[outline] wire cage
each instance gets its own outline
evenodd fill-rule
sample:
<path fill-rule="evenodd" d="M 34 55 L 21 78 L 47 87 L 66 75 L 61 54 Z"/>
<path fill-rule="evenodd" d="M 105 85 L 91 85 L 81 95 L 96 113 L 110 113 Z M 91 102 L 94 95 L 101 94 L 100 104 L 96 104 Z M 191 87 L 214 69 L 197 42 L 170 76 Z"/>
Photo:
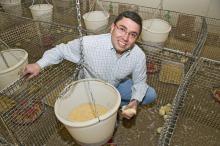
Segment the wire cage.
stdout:
<path fill-rule="evenodd" d="M 220 62 L 211 60 L 206 58 L 200 58 L 193 66 L 190 70 L 186 76 L 186 80 L 179 89 L 177 95 L 174 100 L 171 114 L 169 119 L 165 122 L 164 130 L 160 137 L 159 145 L 207 145 L 214 146 L 219 144 L 220 128 L 219 120 L 220 116 L 219 111 L 220 111 L 219 104 L 219 96 L 217 92 L 219 89 L 220 78 L 219 74 L 220 66 Z"/>
<path fill-rule="evenodd" d="M 168 37 L 166 41 L 162 43 L 148 43 L 149 46 L 165 47 L 170 48 L 184 52 L 192 53 L 194 48 L 195 48 L 199 38 L 202 28 L 203 20 L 201 16 L 187 14 L 171 11 L 166 10 L 147 7 L 140 6 L 132 4 L 107 1 L 102 1 L 101 5 L 95 5 L 94 10 L 104 10 L 109 12 L 110 16 L 108 25 L 101 28 L 95 31 L 91 32 L 88 31 L 88 33 L 95 33 L 95 34 L 108 32 L 111 24 L 114 20 L 115 16 L 121 12 L 126 10 L 130 10 L 135 11 L 140 14 L 144 21 L 145 20 L 154 18 L 158 18 L 167 21 L 172 27 Z M 76 20 L 77 16 L 75 7 L 75 3 L 71 1 L 66 1 L 61 4 L 61 0 L 53 0 L 48 2 L 54 5 L 53 12 L 53 21 L 56 22 L 76 26 L 77 24 Z M 25 17 L 32 18 L 29 8 L 33 1 L 30 0 L 26 0 L 21 3 L 22 7 L 19 11 L 23 11 L 21 16 Z M 94 0 L 85 1 L 87 0 L 82 0 L 80 4 L 81 8 L 81 15 L 91 11 L 90 8 Z M 208 35 L 211 41 L 213 37 L 216 37 L 216 33 L 215 35 Z M 214 24 L 216 28 L 219 28 L 219 24 L 216 22 Z M 83 28 L 85 28 L 85 24 L 83 23 Z M 217 37 L 219 36 L 217 32 Z M 17 13 L 12 13 L 15 14 Z"/>
<path fill-rule="evenodd" d="M 30 58 L 29 62 L 34 62 L 41 57 L 41 56 L 45 50 L 45 48 L 50 48 L 58 44 L 67 42 L 67 41 L 71 40 L 77 36 L 77 30 L 75 27 L 62 24 L 57 25 L 45 22 L 33 21 L 31 19 L 27 19 L 18 17 L 15 17 L 12 15 L 4 13 L 0 13 L 2 18 L 6 20 L 1 26 L 1 32 L 0 36 L 3 41 L 7 42 L 7 44 L 13 48 L 26 48 L 30 56 Z M 31 53 L 35 50 L 39 51 L 35 53 Z"/>
<path fill-rule="evenodd" d="M 20 79 L 0 92 L 0 105 L 1 109 L 0 114 L 1 119 L 0 122 L 1 143 L 24 145 L 76 145 L 75 141 L 68 133 L 61 123 L 59 123 L 55 117 L 53 109 L 53 104 L 60 93 L 66 85 L 73 81 L 72 77 L 75 69 L 75 64 L 65 61 L 60 64 L 45 68 L 38 77 L 28 81 L 23 78 Z M 147 48 L 146 44 L 138 44 L 143 48 L 148 59 L 147 60 L 146 65 L 148 69 L 148 83 L 156 89 L 158 94 L 158 101 L 150 106 L 140 106 L 138 110 L 138 116 L 134 119 L 130 121 L 123 120 L 119 120 L 118 127 L 113 137 L 116 144 L 129 146 L 130 145 L 144 145 L 147 143 L 150 145 L 155 145 L 158 143 L 159 135 L 156 131 L 157 128 L 163 126 L 164 118 L 159 115 L 159 108 L 164 105 L 172 102 L 190 67 L 196 58 L 188 54 L 174 50 L 165 48 L 161 48 L 156 51 Z M 77 38 L 76 28 L 75 27 L 62 24 L 41 22 L 18 17 L 4 13 L 0 13 L 1 18 L 8 19 L 8 23 L 18 25 L 11 25 L 6 29 L 2 29 L 0 33 L 0 38 L 12 48 L 17 47 L 21 48 L 27 51 L 29 55 L 28 57 L 29 63 L 36 62 L 42 55 L 44 51 L 58 44 Z"/>
<path fill-rule="evenodd" d="M 21 24 L 25 24 L 27 20 L 28 19 L 19 19 L 15 17 L 8 17 L 10 16 L 7 16 L 11 14 L 4 13 L 4 16 L 2 11 L 1 13 L 0 11 L 1 15 L 1 19 L 0 24 L 1 25 L 0 32 L 2 32 L 6 30 L 12 28 L 10 27 L 15 27 L 17 25 Z"/>
<path fill-rule="evenodd" d="M 111 14 L 109 25 L 111 24 L 114 18 L 120 11 L 129 10 L 137 11 L 144 19 L 156 18 L 161 18 L 167 21 L 172 25 L 172 29 L 166 42 L 163 47 L 150 45 L 140 40 L 138 44 L 145 52 L 147 59 L 146 65 L 148 72 L 148 84 L 156 89 L 158 96 L 157 102 L 149 106 L 139 106 L 137 117 L 129 121 L 120 118 L 117 129 L 113 137 L 115 143 L 121 146 L 146 145 L 182 145 L 218 145 L 219 129 L 219 104 L 212 99 L 214 88 L 219 87 L 219 62 L 203 58 L 199 59 L 199 55 L 213 59 L 218 60 L 217 51 L 219 47 L 219 35 L 218 31 L 219 25 L 218 20 L 209 18 L 204 19 L 203 17 L 162 10 L 149 8 L 128 4 L 105 1 L 104 6 Z M 55 65 L 44 69 L 38 77 L 28 81 L 22 78 L 0 92 L 0 144 L 37 145 L 77 145 L 74 140 L 68 133 L 64 127 L 56 120 L 53 109 L 53 105 L 56 99 L 65 86 L 74 80 L 72 76 L 76 67 L 73 63 L 64 60 L 61 64 Z M 75 10 L 71 8 L 63 6 L 56 6 L 56 2 L 51 1 L 55 6 L 56 13 L 53 14 L 53 19 L 64 24 L 47 22 L 34 21 L 30 19 L 14 16 L 6 13 L 0 12 L 0 17 L 2 21 L 0 23 L 0 38 L 12 48 L 21 48 L 27 51 L 29 55 L 28 58 L 29 63 L 36 62 L 46 50 L 53 47 L 58 44 L 67 42 L 78 37 L 76 27 L 76 22 L 68 20 L 76 16 Z M 171 112 L 165 120 L 159 113 L 160 107 L 172 103 Z M 23 1 L 22 6 L 27 9 L 30 4 L 30 1 Z M 88 12 L 88 4 L 82 5 L 83 13 Z M 157 128 L 164 126 L 161 135 L 157 133 Z M 96 33 L 108 32 L 108 27 L 98 32 L 91 32 Z M 22 16 L 31 16 L 24 9 Z M 0 50 L 6 49 L 0 43 Z M 62 13 L 71 17 L 65 17 L 61 16 Z M 210 135 L 204 135 L 207 130 Z M 208 49 L 213 45 L 215 49 Z M 216 38 L 215 44 L 212 38 Z"/>
<path fill-rule="evenodd" d="M 56 119 L 53 110 L 52 106 L 55 98 L 59 93 L 63 89 L 70 79 L 68 80 L 72 74 L 73 64 L 65 62 L 58 66 L 53 66 L 53 69 L 51 68 L 44 71 L 39 77 L 32 81 L 28 82 L 22 79 L 18 81 L 13 85 L 9 87 L 1 93 L 1 128 L 1 135 L 3 132 L 3 139 L 8 140 L 8 143 L 11 143 L 21 145 L 42 145 L 46 143 L 47 139 L 57 131 L 61 126 Z M 4 130 L 4 128 L 8 130 Z"/>
<path fill-rule="evenodd" d="M 140 14 L 143 20 L 154 19 L 161 19 L 167 21 L 171 26 L 171 30 L 167 39 L 164 43 L 151 43 L 147 42 L 149 47 L 150 46 L 157 47 L 162 47 L 171 48 L 175 50 L 179 50 L 179 51 L 192 53 L 194 48 L 195 48 L 201 32 L 203 20 L 201 16 L 199 16 L 187 14 L 171 11 L 157 8 L 146 7 L 140 6 L 134 4 L 122 3 L 112 2 L 108 1 L 104 1 L 104 5 L 106 9 L 110 11 L 112 15 L 116 16 L 117 15 L 121 12 L 126 10 L 130 10 L 135 11 Z M 144 40 L 139 40 L 142 41 Z"/>
<path fill-rule="evenodd" d="M 125 10 L 130 10 L 138 12 L 144 20 L 152 19 L 157 18 L 167 21 L 172 27 L 167 39 L 164 43 L 151 43 L 147 42 L 148 47 L 152 46 L 155 47 L 164 47 L 189 53 L 193 54 L 194 49 L 200 40 L 200 35 L 205 33 L 203 31 L 205 25 L 203 25 L 204 21 L 204 17 L 190 14 L 186 14 L 167 10 L 140 6 L 133 4 L 113 2 L 107 1 L 102 1 L 103 9 L 98 6 L 94 6 L 94 10 L 102 10 L 104 9 L 110 13 L 110 16 L 108 25 L 99 29 L 94 32 L 87 31 L 87 34 L 96 34 L 109 32 L 110 26 L 113 22 L 116 15 Z M 203 54 L 201 56 L 216 60 L 219 60 L 218 53 L 214 53 L 219 51 L 219 45 L 220 27 L 219 19 L 209 18 L 205 18 L 207 25 L 207 38 L 205 46 L 203 52 L 197 51 Z M 49 3 L 53 5 L 53 14 L 52 16 L 53 22 L 56 22 L 74 26 L 77 26 L 77 16 L 74 2 L 70 1 L 50 0 Z M 21 9 L 16 9 L 17 5 L 13 5 L 10 10 L 16 11 L 18 12 L 7 11 L 3 9 L 4 12 L 28 18 L 32 18 L 32 16 L 29 8 L 32 4 L 32 0 L 25 0 L 21 2 Z M 81 16 L 86 13 L 90 11 L 90 8 L 93 1 L 91 0 L 88 1 L 82 0 L 80 4 L 81 8 Z M 83 20 L 83 27 L 85 30 L 85 25 Z M 41 2 L 40 1 L 36 1 L 36 4 Z M 6 27 L 10 27 L 7 24 Z"/>
<path fill-rule="evenodd" d="M 202 51 L 202 52 L 201 56 L 215 60 L 220 60 L 219 54 L 220 48 L 219 50 L 220 46 L 220 20 L 218 19 L 210 18 L 206 18 L 207 26 L 207 37 L 205 45 Z"/>
<path fill-rule="evenodd" d="M 161 19 L 167 21 L 172 27 L 167 39 L 163 44 L 159 43 L 151 43 L 147 42 L 147 43 L 140 39 L 139 42 L 146 43 L 148 48 L 153 46 L 152 50 L 156 47 L 164 47 L 169 48 L 174 50 L 178 50 L 182 52 L 189 53 L 193 54 L 193 55 L 206 57 L 215 60 L 219 60 L 219 49 L 220 27 L 220 23 L 219 19 L 217 19 L 206 17 L 195 15 L 171 11 L 157 8 L 145 7 L 133 4 L 115 2 L 107 1 L 103 1 L 103 5 L 105 9 L 111 14 L 109 25 L 110 26 L 116 16 L 121 12 L 127 10 L 131 10 L 136 12 L 140 14 L 143 20 L 154 19 Z M 109 32 L 109 27 L 103 28 L 97 33 Z M 198 47 L 202 50 L 195 50 L 199 44 L 203 44 L 204 42 L 205 44 L 204 48 Z M 86 9 L 82 9 L 82 14 L 87 13 Z M 100 10 L 100 8 L 95 8 L 96 10 Z M 96 33 L 98 32 L 93 32 Z"/>
<path fill-rule="evenodd" d="M 140 106 L 138 110 L 138 114 L 135 119 L 129 120 L 123 119 L 119 121 L 118 128 L 113 137 L 116 144 L 126 146 L 131 146 L 136 145 L 140 146 L 149 145 L 158 145 L 159 134 L 157 130 L 158 128 L 162 127 L 166 119 L 162 116 L 159 113 L 160 108 L 168 104 L 171 104 L 175 97 L 178 90 L 182 83 L 185 79 L 185 76 L 189 69 L 192 64 L 191 60 L 196 60 L 191 56 L 187 56 L 186 54 L 182 53 L 169 49 L 164 49 L 155 51 L 144 49 L 147 59 L 146 65 L 148 72 L 147 71 L 148 78 L 147 83 L 151 86 L 155 88 L 158 95 L 158 100 L 154 104 L 147 106 Z M 145 44 L 140 44 L 141 48 L 146 47 Z"/>
<path fill-rule="evenodd" d="M 190 60 L 194 60 L 194 58 L 173 50 L 169 50 L 165 48 L 161 50 L 156 51 L 148 50 L 144 50 L 147 58 L 147 64 L 146 62 L 148 73 L 147 71 L 148 78 L 147 83 L 151 86 L 155 88 L 158 95 L 158 99 L 155 104 L 147 106 L 140 106 L 138 110 L 138 114 L 135 119 L 129 120 L 124 119 L 120 121 L 119 127 L 116 132 L 114 136 L 114 140 L 118 145 L 129 146 L 137 145 L 139 146 L 150 145 L 158 145 L 159 134 L 157 130 L 158 128 L 163 127 L 164 122 L 166 121 L 165 117 L 160 115 L 159 111 L 161 107 L 172 103 L 177 92 L 182 83 L 185 79 L 185 76 L 188 71 L 191 64 Z M 146 47 L 145 44 L 141 44 L 141 47 Z"/>
<path fill-rule="evenodd" d="M 0 96 L 1 122 L 1 137 L 2 139 L 1 144 L 35 145 L 43 145 L 49 137 L 54 133 L 56 129 L 59 129 L 60 125 L 56 120 L 52 106 L 55 102 L 53 97 L 57 97 L 60 92 L 71 79 L 71 77 L 75 68 L 75 64 L 65 61 L 59 65 L 55 65 L 44 70 L 40 76 L 33 80 L 27 81 L 23 78 L 19 80 L 9 87 L 2 91 Z M 27 51 L 29 55 L 28 58 L 29 63 L 36 62 L 42 55 L 44 51 L 62 42 L 66 42 L 73 39 L 77 36 L 77 29 L 71 26 L 67 26 L 60 24 L 45 23 L 29 20 L 31 19 L 23 19 L 2 13 L 1 12 L 1 17 L 10 20 L 11 24 L 16 21 L 16 25 L 10 25 L 10 29 L 3 29 L 0 34 L 0 38 L 12 48 L 21 48 Z M 1 49 L 9 49 L 2 47 L 1 43 Z"/>
<path fill-rule="evenodd" d="M 20 4 L 18 5 L 12 5 L 2 6 L 2 10 L 1 8 L 0 11 L 14 15 L 21 17 L 24 17 L 33 19 L 33 16 L 29 7 L 33 5 L 44 4 L 50 4 L 53 6 L 51 18 L 53 22 L 56 22 L 74 26 L 77 25 L 75 7 L 76 7 L 75 2 L 76 1 L 68 0 L 35 0 L 33 4 L 33 0 L 22 0 Z M 39 21 L 47 21 L 48 15 L 47 13 L 42 12 L 46 10 L 41 10 L 41 8 L 38 8 L 39 12 L 39 14 L 41 17 Z M 88 9 L 89 9 L 87 0 L 82 0 L 81 2 L 80 0 L 81 8 L 81 9 L 85 11 Z M 2 5 L 1 2 L 0 5 Z"/>

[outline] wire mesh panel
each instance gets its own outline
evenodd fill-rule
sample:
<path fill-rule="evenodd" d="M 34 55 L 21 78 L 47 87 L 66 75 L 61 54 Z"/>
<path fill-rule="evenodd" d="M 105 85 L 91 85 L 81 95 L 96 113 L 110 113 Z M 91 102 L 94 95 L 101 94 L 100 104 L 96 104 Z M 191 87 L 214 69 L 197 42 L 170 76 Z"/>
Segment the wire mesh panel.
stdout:
<path fill-rule="evenodd" d="M 152 51 L 150 47 L 148 50 L 148 46 L 142 43 L 141 47 L 145 48 L 146 58 L 147 56 L 147 62 L 148 82 L 152 83 L 161 98 L 159 99 L 161 103 L 159 104 L 164 104 L 172 102 L 173 98 L 175 95 L 179 86 L 184 78 L 185 75 L 188 71 L 190 66 L 192 65 L 194 58 L 183 53 L 169 49 L 163 49 L 153 48 L 156 49 Z"/>
<path fill-rule="evenodd" d="M 71 77 L 75 68 L 75 64 L 68 62 L 63 62 L 60 64 L 44 69 L 39 76 L 31 80 L 27 81 L 24 78 L 19 80 L 1 92 L 0 101 L 4 101 L 1 104 L 1 131 L 3 139 L 8 143 L 16 143 L 26 145 L 56 145 L 55 141 L 61 145 L 74 145 L 74 140 L 56 119 L 53 110 L 53 105 L 56 99 L 64 87 L 73 80 Z M 147 142 L 151 145 L 156 145 L 159 136 L 156 131 L 157 128 L 163 125 L 164 120 L 158 113 L 158 107 L 168 103 L 171 103 L 190 65 L 189 62 L 194 59 L 184 53 L 167 49 L 151 50 L 144 44 L 139 44 L 144 49 L 147 56 L 147 60 L 146 64 L 148 69 L 148 84 L 154 87 L 158 94 L 158 102 L 152 107 L 139 106 L 139 114 L 136 119 L 129 121 L 120 121 L 114 136 L 114 141 L 120 145 L 134 145 L 137 143 L 144 146 Z M 57 44 L 71 40 L 77 37 L 75 29 L 69 26 L 59 24 L 38 22 L 27 19 L 27 23 L 14 26 L 0 33 L 1 38 L 11 47 L 19 47 L 26 50 L 29 55 L 29 62 L 35 62 L 41 57 L 43 52 Z M 7 15 L 9 17 L 13 17 L 15 16 Z M 8 131 L 4 132 L 6 128 Z"/>
<path fill-rule="evenodd" d="M 131 120 L 124 120 L 120 121 L 116 132 L 113 138 L 115 143 L 119 145 L 126 146 L 131 146 L 136 145 L 140 146 L 151 145 L 158 145 L 159 134 L 157 133 L 157 129 L 163 126 L 164 122 L 164 117 L 159 114 L 159 109 L 163 106 L 172 102 L 177 92 L 179 87 L 184 79 L 184 77 L 188 70 L 190 65 L 189 61 L 193 58 L 190 57 L 175 51 L 166 49 L 158 49 L 157 51 L 153 51 L 150 49 L 145 49 L 145 53 L 147 58 L 146 64 L 148 72 L 147 71 L 148 78 L 147 82 L 150 86 L 154 87 L 158 95 L 158 99 L 156 103 L 149 106 L 140 106 L 138 110 L 138 114 L 136 118 Z M 148 47 L 143 44 L 141 44 L 140 47 Z"/>
<path fill-rule="evenodd" d="M 0 1 L 1 11 L 9 13 L 16 14 L 18 16 L 22 16 L 22 11 L 21 0 L 2 0 Z"/>
<path fill-rule="evenodd" d="M 61 43 L 65 43 L 70 40 L 74 39 L 77 35 L 77 29 L 74 27 L 69 26 L 60 24 L 54 24 L 43 22 L 35 21 L 29 20 L 31 19 L 18 18 L 14 16 L 3 13 L 2 12 L 0 16 L 5 18 L 5 19 L 9 20 L 10 24 L 15 24 L 10 26 L 10 29 L 3 29 L 5 30 L 0 33 L 0 38 L 12 48 L 18 48 L 25 49 L 29 54 L 29 62 L 34 62 L 38 60 L 42 55 L 44 51 L 55 46 L 56 45 Z M 1 48 L 1 50 L 6 49 L 3 44 L 0 44 Z M 1 27 L 5 28 L 5 24 L 4 24 L 0 26 Z"/>
<path fill-rule="evenodd" d="M 50 21 L 71 25 L 75 26 L 77 23 L 76 18 L 75 1 L 69 0 L 35 0 L 33 4 L 33 1 L 31 0 L 24 0 L 20 3 L 16 5 L 8 4 L 7 6 L 3 6 L 2 8 L 2 12 L 8 13 L 14 15 L 33 19 L 34 17 L 40 21 Z M 48 16 L 48 13 L 46 13 L 47 9 L 45 8 L 40 8 L 43 7 L 38 4 L 51 4 L 53 7 L 52 11 L 51 16 Z M 83 11 L 87 11 L 88 7 L 88 1 L 86 0 L 82 0 L 81 2 L 80 0 L 82 12 Z M 30 6 L 31 6 L 34 5 L 39 6 L 35 14 L 32 14 L 31 9 L 30 11 Z"/>
<path fill-rule="evenodd" d="M 7 144 L 32 145 L 41 145 L 45 144 L 52 134 L 59 130 L 61 126 L 56 119 L 53 110 L 53 105 L 60 92 L 65 86 L 65 84 L 73 80 L 71 77 L 75 68 L 75 64 L 65 61 L 60 64 L 44 69 L 37 78 L 28 81 L 24 78 L 17 81 L 12 85 L 1 91 L 0 96 L 0 113 L 1 117 L 0 124 L 0 133 L 1 139 L 0 144 Z M 28 52 L 28 59 L 29 63 L 36 62 L 48 48 L 51 48 L 57 44 L 64 43 L 75 38 L 76 36 L 76 28 L 59 24 L 46 23 L 34 21 L 29 19 L 19 18 L 5 13 L 1 13 L 0 17 L 3 17 L 9 21 L 12 25 L 6 29 L 3 29 L 0 34 L 0 39 L 4 41 L 10 48 L 7 48 L 1 41 L 0 50 L 4 50 L 14 48 L 21 48 Z M 4 23 L 1 27 L 5 27 Z"/>
<path fill-rule="evenodd" d="M 193 50 L 196 46 L 198 39 L 200 33 L 202 28 L 202 23 L 203 21 L 201 16 L 191 15 L 172 11 L 166 10 L 147 7 L 140 6 L 132 4 L 125 3 L 121 3 L 106 1 L 104 1 L 104 5 L 106 9 L 110 11 L 112 15 L 117 15 L 121 12 L 127 10 L 132 10 L 138 12 L 141 16 L 143 20 L 152 19 L 161 19 L 167 21 L 171 26 L 172 27 L 168 37 L 165 43 L 166 44 L 159 44 L 160 45 L 159 46 L 170 48 L 175 50 L 179 50 L 183 52 L 188 52 L 192 53 Z M 150 45 L 156 46 L 157 44 L 158 43 L 151 43 Z"/>
<path fill-rule="evenodd" d="M 0 20 L 1 18 L 0 24 L 1 28 L 0 26 L 0 32 L 4 31 L 11 28 L 12 27 L 14 27 L 20 24 L 24 24 L 28 22 L 26 21 L 30 21 L 26 19 L 21 19 L 17 17 L 12 17 L 8 16 L 11 14 L 7 14 L 3 12 L 0 12 Z"/>
<path fill-rule="evenodd" d="M 163 126 L 164 118 L 159 115 L 159 108 L 164 105 L 172 102 L 175 97 L 188 95 L 186 99 L 186 112 L 181 113 L 180 119 L 186 119 L 195 120 L 191 116 L 202 121 L 201 124 L 219 129 L 219 125 L 216 121 L 220 118 L 216 110 L 217 104 L 212 99 L 206 104 L 211 107 L 211 112 L 214 118 L 213 122 L 210 116 L 206 116 L 209 110 L 203 111 L 204 107 L 200 109 L 196 104 L 198 103 L 205 107 L 202 96 L 205 98 L 212 95 L 213 87 L 217 87 L 219 76 L 219 65 L 216 69 L 216 64 L 209 60 L 199 62 L 200 64 L 195 69 L 193 64 L 198 58 L 188 53 L 183 49 L 179 49 L 189 43 L 189 38 L 194 37 L 190 40 L 193 45 L 190 48 L 191 52 L 194 49 L 199 50 L 204 46 L 198 44 L 197 37 L 200 37 L 199 32 L 203 22 L 200 18 L 195 16 L 197 19 L 181 16 L 181 19 L 191 19 L 190 23 L 195 21 L 198 26 L 193 35 L 188 35 L 182 39 L 186 42 L 176 47 L 175 43 L 169 43 L 169 38 L 166 48 L 159 48 L 142 43 L 138 44 L 143 48 L 147 58 L 146 62 L 148 78 L 147 83 L 155 88 L 158 95 L 158 101 L 150 107 L 142 106 L 139 107 L 137 117 L 130 121 L 120 120 L 118 127 L 113 137 L 116 143 L 123 146 L 144 145 L 157 145 L 159 136 L 156 131 L 157 128 Z M 0 96 L 1 106 L 0 135 L 4 143 L 14 143 L 26 145 L 75 145 L 74 140 L 56 119 L 53 110 L 53 105 L 56 99 L 65 86 L 73 80 L 72 76 L 75 69 L 75 64 L 65 61 L 60 64 L 49 67 L 42 71 L 38 77 L 28 81 L 21 79 L 16 82 L 12 85 L 1 92 Z M 29 55 L 29 63 L 36 62 L 42 55 L 44 51 L 56 45 L 73 39 L 77 37 L 75 27 L 69 26 L 62 24 L 50 23 L 35 21 L 29 19 L 19 18 L 4 13 L 0 13 L 0 17 L 5 19 L 9 25 L 1 24 L 0 38 L 13 48 L 15 47 L 25 49 Z M 173 139 L 171 143 L 178 143 L 179 139 L 174 136 L 177 139 Z M 175 25 L 182 25 L 182 20 L 178 23 L 175 18 Z M 191 105 L 191 102 L 196 105 L 194 112 L 190 112 L 194 109 Z M 123 9 L 127 9 L 127 6 L 123 4 Z M 2 44 L 0 44 L 1 49 L 5 49 Z M 192 76 L 192 81 L 186 82 Z M 214 107 L 210 106 L 209 103 L 213 103 Z M 183 131 L 188 128 L 184 126 Z M 181 128 L 182 124 L 177 123 Z M 136 6 L 131 7 L 136 10 Z M 178 33 L 183 33 L 179 29 Z M 173 118 L 177 121 L 177 116 Z M 202 116 L 196 117 L 197 114 Z M 188 87 L 186 83 L 190 83 Z M 186 88 L 188 92 L 184 92 Z M 214 133 L 218 133 L 218 129 Z M 112 3 L 107 3 L 107 6 Z M 214 134 L 213 139 L 216 139 Z M 114 4 L 112 4 L 115 10 Z M 199 85 L 203 83 L 201 87 Z"/>
<path fill-rule="evenodd" d="M 220 116 L 219 114 L 220 110 L 219 103 L 219 93 L 216 91 L 219 91 L 220 79 L 219 73 L 220 69 L 220 62 L 209 60 L 205 58 L 201 58 L 190 71 L 191 76 L 183 85 L 180 89 L 177 98 L 173 101 L 177 104 L 174 104 L 172 114 L 171 112 L 171 117 L 166 124 L 164 131 L 161 137 L 160 145 L 206 145 L 215 146 L 219 144 L 220 128 L 219 120 Z"/>
<path fill-rule="evenodd" d="M 213 52 L 218 52 L 219 33 L 218 29 L 219 25 L 219 20 L 208 18 L 205 19 L 201 16 L 194 15 L 190 14 L 186 14 L 167 10 L 153 8 L 140 6 L 133 4 L 115 2 L 107 1 L 103 1 L 102 5 L 103 5 L 104 9 L 109 12 L 111 16 L 109 19 L 109 23 L 107 27 L 100 28 L 100 29 L 91 33 L 102 33 L 109 32 L 109 27 L 113 22 L 116 16 L 122 11 L 131 10 L 139 13 L 143 20 L 154 19 L 161 19 L 167 21 L 171 26 L 171 30 L 166 41 L 162 43 L 149 42 L 145 42 L 140 37 L 139 41 L 145 43 L 149 46 L 158 47 L 164 47 L 183 52 L 188 52 L 196 56 L 200 55 L 201 51 L 204 50 L 202 56 L 210 56 L 209 54 L 211 53 L 213 57 L 212 58 L 218 60 L 218 55 L 215 56 Z M 90 9 L 86 9 L 85 8 L 81 10 L 82 15 L 86 13 Z M 203 45 L 207 37 L 206 46 L 203 48 L 197 46 Z M 99 7 L 95 7 L 95 10 L 103 10 Z M 87 3 L 87 6 L 91 4 L 89 3 Z M 213 49 L 213 45 L 215 46 Z"/>
<path fill-rule="evenodd" d="M 29 145 L 43 145 L 49 139 L 51 135 L 58 131 L 61 126 L 57 121 L 54 114 L 53 109 L 53 105 L 60 91 L 64 88 L 66 83 L 70 82 L 71 80 L 70 76 L 73 74 L 74 66 L 72 63 L 64 62 L 62 64 L 45 69 L 40 76 L 30 81 L 20 80 L 5 90 L 2 91 L 1 96 L 1 100 L 5 99 L 1 105 L 2 106 L 7 106 L 1 112 L 1 116 L 6 125 L 10 131 L 20 144 Z M 16 104 L 9 104 L 13 101 Z"/>
<path fill-rule="evenodd" d="M 220 20 L 218 19 L 210 18 L 206 18 L 207 23 L 207 27 L 208 31 L 206 42 L 204 48 L 202 52 L 202 56 L 208 58 L 215 60 L 220 60 L 219 53 L 220 55 Z"/>
<path fill-rule="evenodd" d="M 140 6 L 132 4 L 106 1 L 101 2 L 101 6 L 97 4 L 95 5 L 93 10 L 104 10 L 108 11 L 111 15 L 109 19 L 109 23 L 107 27 L 106 26 L 97 30 L 92 33 L 102 33 L 109 32 L 109 27 L 114 20 L 115 16 L 121 12 L 127 10 L 132 10 L 138 12 L 144 20 L 146 19 L 159 18 L 164 20 L 168 22 L 172 26 L 171 31 L 168 38 L 166 42 L 162 44 L 159 44 L 160 46 L 170 48 L 184 52 L 192 52 L 195 47 L 198 40 L 199 35 L 202 28 L 202 23 L 203 21 L 200 16 L 185 14 L 171 11 Z M 53 21 L 70 25 L 76 26 L 77 24 L 76 20 L 77 16 L 76 14 L 75 3 L 71 1 L 64 1 L 54 0 L 49 2 L 54 5 L 53 12 Z M 29 7 L 33 2 L 27 0 L 22 3 L 22 16 L 32 18 L 30 12 Z M 85 1 L 81 1 L 81 15 L 85 14 L 90 11 L 88 9 L 92 7 L 93 1 Z M 159 45 L 154 43 L 149 45 Z M 85 28 L 84 22 L 83 27 Z"/>
<path fill-rule="evenodd" d="M 112 15 L 116 16 L 121 12 L 127 10 L 132 10 L 138 12 L 144 20 L 147 19 L 153 19 L 157 18 L 162 19 L 168 22 L 172 27 L 170 32 L 168 38 L 163 46 L 164 47 L 170 48 L 175 50 L 179 50 L 183 52 L 188 52 L 192 53 L 199 43 L 206 41 L 204 48 L 199 48 L 202 50 L 197 50 L 196 52 L 202 51 L 202 56 L 205 57 L 216 60 L 219 60 L 219 54 L 220 31 L 219 29 L 220 23 L 219 19 L 210 18 L 206 17 L 205 20 L 201 17 L 196 15 L 188 14 L 166 10 L 140 6 L 133 4 L 104 1 L 104 5 L 105 9 L 109 11 Z M 203 41 L 199 42 L 202 38 L 200 37 L 207 33 L 207 36 L 204 36 Z M 154 46 L 157 44 L 149 44 Z M 207 24 L 204 25 L 204 20 Z"/>

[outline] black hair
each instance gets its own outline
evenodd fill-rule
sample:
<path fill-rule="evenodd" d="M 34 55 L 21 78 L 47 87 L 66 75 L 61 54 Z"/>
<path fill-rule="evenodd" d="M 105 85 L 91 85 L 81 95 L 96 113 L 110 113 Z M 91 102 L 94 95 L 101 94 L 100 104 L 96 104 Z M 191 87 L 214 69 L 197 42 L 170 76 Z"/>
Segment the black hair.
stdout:
<path fill-rule="evenodd" d="M 115 21 L 114 19 L 114 24 L 115 24 L 119 21 L 125 17 L 126 18 L 128 18 L 132 20 L 137 23 L 140 27 L 140 34 L 142 30 L 142 19 L 139 14 L 133 11 L 125 11 L 121 13 L 116 17 Z"/>

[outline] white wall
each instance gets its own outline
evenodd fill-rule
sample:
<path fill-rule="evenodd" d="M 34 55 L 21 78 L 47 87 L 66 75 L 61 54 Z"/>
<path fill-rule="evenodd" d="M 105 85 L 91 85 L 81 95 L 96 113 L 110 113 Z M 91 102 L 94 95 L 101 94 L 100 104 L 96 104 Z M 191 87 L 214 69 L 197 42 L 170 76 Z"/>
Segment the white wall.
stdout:
<path fill-rule="evenodd" d="M 210 2 L 207 13 L 207 16 L 220 19 L 220 0 L 210 0 Z"/>
<path fill-rule="evenodd" d="M 163 0 L 163 8 L 167 10 L 170 10 L 185 13 L 189 14 L 200 15 L 215 18 L 220 19 L 220 0 Z M 142 6 L 151 7 L 157 8 L 160 2 L 160 0 L 111 0 L 109 1 L 117 2 L 134 4 Z"/>

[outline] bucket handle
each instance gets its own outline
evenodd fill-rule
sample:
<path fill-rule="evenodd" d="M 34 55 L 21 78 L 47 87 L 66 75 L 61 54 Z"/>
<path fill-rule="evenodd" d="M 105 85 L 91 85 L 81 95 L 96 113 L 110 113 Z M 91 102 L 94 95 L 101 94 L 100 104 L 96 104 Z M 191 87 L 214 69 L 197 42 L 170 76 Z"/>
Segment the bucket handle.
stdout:
<path fill-rule="evenodd" d="M 103 8 L 104 15 L 107 17 L 109 15 L 106 9 L 107 8 L 104 8 L 103 4 L 103 0 L 101 0 L 101 3 L 100 0 L 97 0 L 97 4 L 101 7 L 102 10 Z"/>
<path fill-rule="evenodd" d="M 36 0 L 32 0 L 32 5 L 34 5 L 35 1 Z M 49 0 L 44 0 L 48 3 L 46 4 L 51 4 L 47 1 Z"/>
<path fill-rule="evenodd" d="M 98 4 L 98 5 L 103 11 L 105 16 L 107 17 L 109 15 L 107 11 L 104 7 L 103 5 L 103 1 L 101 0 L 94 0 L 93 3 L 92 2 L 90 9 L 89 7 L 89 12 L 94 11 L 96 4 Z M 85 18 L 90 17 L 88 16 L 92 13 L 88 13 L 87 17 Z M 100 1 L 101 1 L 101 2 L 100 3 Z"/>
<path fill-rule="evenodd" d="M 3 55 L 2 51 L 0 51 L 0 55 L 2 58 L 5 64 L 8 68 L 10 67 L 5 57 L 4 58 L 4 53 Z M 7 49 L 11 49 L 7 43 L 5 43 L 1 38 L 0 41 L 4 46 L 5 44 L 5 46 Z M 15 55 L 13 53 L 9 53 L 18 61 L 19 61 L 19 58 Z"/>

